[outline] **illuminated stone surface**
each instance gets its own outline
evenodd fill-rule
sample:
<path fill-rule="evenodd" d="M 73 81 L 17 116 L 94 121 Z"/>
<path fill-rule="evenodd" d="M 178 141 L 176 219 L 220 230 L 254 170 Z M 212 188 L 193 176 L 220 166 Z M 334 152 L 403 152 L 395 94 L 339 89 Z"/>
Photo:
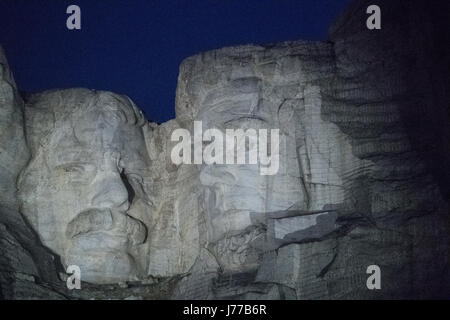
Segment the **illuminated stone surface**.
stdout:
<path fill-rule="evenodd" d="M 128 97 L 84 89 L 50 91 L 20 98 L 3 54 L 0 54 L 1 73 L 0 86 L 0 250 L 0 295 L 7 298 L 99 298 L 142 299 L 163 298 L 206 299 L 218 298 L 267 299 L 429 298 L 448 297 L 449 243 L 448 193 L 449 189 L 448 89 L 448 49 L 438 45 L 444 41 L 434 35 L 449 19 L 436 20 L 420 1 L 382 2 L 383 14 L 382 31 L 365 29 L 367 1 L 356 1 L 332 25 L 329 42 L 288 42 L 270 46 L 238 46 L 207 52 L 186 59 L 181 65 L 176 96 L 176 119 L 159 125 L 146 121 Z M 175 165 L 169 156 L 175 143 L 169 140 L 174 129 L 185 128 L 193 134 L 193 122 L 203 120 L 203 129 L 280 129 L 280 163 L 277 175 L 261 176 L 257 165 Z M 74 263 L 82 268 L 83 290 L 67 291 L 61 267 Z M 375 264 L 382 270 L 382 290 L 368 290 L 366 268 Z M 404 22 L 393 21 L 400 16 L 394 12 L 403 12 Z"/>

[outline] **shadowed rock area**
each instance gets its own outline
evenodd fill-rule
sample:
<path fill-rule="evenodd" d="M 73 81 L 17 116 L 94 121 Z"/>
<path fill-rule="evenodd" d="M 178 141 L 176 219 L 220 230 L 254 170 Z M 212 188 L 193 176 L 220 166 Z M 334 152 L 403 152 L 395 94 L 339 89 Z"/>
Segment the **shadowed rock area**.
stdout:
<path fill-rule="evenodd" d="M 443 1 L 432 3 L 416 0 L 378 1 L 382 14 L 382 30 L 368 30 L 366 26 L 368 0 L 354 1 L 331 26 L 328 42 L 293 41 L 270 45 L 245 45 L 206 52 L 185 59 L 180 67 L 176 97 L 176 118 L 160 125 L 147 121 L 128 96 L 86 89 L 53 90 L 27 96 L 25 101 L 20 96 L 4 53 L 0 53 L 0 298 L 7 299 L 425 299 L 450 297 L 450 220 L 449 213 L 450 183 L 449 149 L 450 5 Z M 279 167 L 275 175 L 261 175 L 259 164 L 174 164 L 170 154 L 177 142 L 170 140 L 175 129 L 185 129 L 194 137 L 194 121 L 202 121 L 203 129 L 279 129 Z M 65 269 L 71 264 L 81 267 L 81 290 L 68 290 Z M 381 290 L 368 290 L 366 269 L 373 264 L 381 268 Z"/>

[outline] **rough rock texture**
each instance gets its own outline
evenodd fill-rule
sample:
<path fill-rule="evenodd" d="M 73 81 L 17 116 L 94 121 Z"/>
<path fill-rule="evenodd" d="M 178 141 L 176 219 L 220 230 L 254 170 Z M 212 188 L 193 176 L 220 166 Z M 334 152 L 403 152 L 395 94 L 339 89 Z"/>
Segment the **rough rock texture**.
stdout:
<path fill-rule="evenodd" d="M 58 291 L 51 287 L 58 284 L 57 270 L 57 258 L 50 253 L 48 249 L 41 245 L 33 229 L 28 225 L 19 212 L 19 203 L 17 199 L 17 191 L 16 182 L 22 169 L 28 161 L 30 154 L 26 144 L 24 126 L 24 103 L 18 92 L 11 72 L 2 49 L 0 47 L 0 253 L 0 297 L 8 299 L 17 298 L 62 298 Z"/>
<path fill-rule="evenodd" d="M 330 29 L 329 42 L 294 41 L 268 46 L 247 45 L 211 51 L 187 58 L 181 65 L 176 96 L 176 119 L 160 125 L 148 123 L 127 96 L 84 89 L 55 90 L 33 95 L 24 103 L 18 94 L 4 55 L 0 53 L 0 253 L 0 298 L 143 299 L 334 299 L 441 298 L 450 296 L 450 249 L 449 188 L 450 184 L 449 119 L 449 5 L 443 2 L 432 7 L 420 1 L 377 1 L 382 10 L 382 30 L 368 30 L 365 25 L 368 1 L 360 0 L 349 6 Z M 193 133 L 195 120 L 201 120 L 205 129 L 280 129 L 279 169 L 276 175 L 260 175 L 260 165 L 175 165 L 170 158 L 175 143 L 170 140 L 173 130 L 183 128 Z M 82 268 L 82 290 L 67 290 L 64 269 L 72 263 Z M 372 264 L 381 267 L 381 290 L 368 290 L 366 268 Z"/>
<path fill-rule="evenodd" d="M 370 31 L 365 26 L 367 2 L 359 1 L 348 8 L 331 28 L 329 43 L 292 42 L 269 47 L 246 46 L 217 50 L 186 59 L 181 67 L 177 97 L 177 120 L 189 123 L 196 119 L 203 120 L 207 127 L 257 127 L 247 123 L 255 118 L 266 123 L 262 126 L 282 128 L 281 166 L 278 175 L 265 180 L 247 166 L 240 173 L 236 167 L 220 168 L 209 166 L 200 169 L 200 183 L 213 190 L 212 201 L 205 195 L 206 220 L 210 220 L 208 245 L 219 266 L 215 282 L 210 280 L 210 290 L 215 298 L 253 298 L 256 290 L 262 298 L 279 298 L 289 287 L 298 299 L 397 298 L 448 297 L 449 269 L 448 166 L 442 167 L 448 157 L 448 94 L 442 85 L 449 81 L 448 69 L 439 65 L 450 66 L 448 58 L 448 38 L 435 36 L 445 20 L 434 20 L 429 17 L 449 15 L 448 5 L 432 9 L 418 1 L 382 2 L 383 26 L 382 31 Z M 184 280 L 182 298 L 207 298 L 204 290 L 197 297 L 195 287 L 204 286 L 205 276 L 193 271 L 192 280 Z M 366 267 L 376 264 L 382 269 L 383 291 L 369 291 L 366 286 Z M 242 222 L 235 217 L 233 209 L 247 216 Z M 262 210 L 264 218 L 257 218 Z M 245 193 L 245 202 L 239 201 Z"/>

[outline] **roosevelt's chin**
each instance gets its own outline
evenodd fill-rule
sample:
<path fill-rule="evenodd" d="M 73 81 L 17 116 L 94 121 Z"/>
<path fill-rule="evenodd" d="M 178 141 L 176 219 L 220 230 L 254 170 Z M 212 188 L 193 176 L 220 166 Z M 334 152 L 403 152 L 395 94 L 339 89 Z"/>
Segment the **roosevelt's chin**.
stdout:
<path fill-rule="evenodd" d="M 110 284 L 138 280 L 138 274 L 135 262 L 132 256 L 125 251 L 120 250 L 110 251 L 99 251 L 95 250 L 82 252 L 83 251 L 75 247 L 67 250 L 65 261 L 67 265 L 75 265 L 79 266 L 81 273 L 81 280 L 86 282 L 98 284 Z"/>
<path fill-rule="evenodd" d="M 92 209 L 79 214 L 76 218 L 70 222 L 65 234 L 69 241 L 64 254 L 63 261 L 66 266 L 75 265 L 80 268 L 82 281 L 99 284 L 109 284 L 137 280 L 138 278 L 138 269 L 134 259 L 129 253 L 132 247 L 145 241 L 146 235 L 146 229 L 142 222 L 132 218 L 123 213 L 113 212 L 109 210 L 102 210 Z"/>

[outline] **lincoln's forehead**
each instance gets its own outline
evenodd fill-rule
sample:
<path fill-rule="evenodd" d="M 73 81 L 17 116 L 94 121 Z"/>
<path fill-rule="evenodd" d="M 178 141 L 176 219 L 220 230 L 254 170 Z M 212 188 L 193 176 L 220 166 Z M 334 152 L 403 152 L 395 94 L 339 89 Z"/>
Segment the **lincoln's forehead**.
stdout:
<path fill-rule="evenodd" d="M 256 77 L 245 77 L 243 78 L 229 79 L 229 80 L 221 82 L 207 91 L 203 100 L 204 104 L 213 104 L 218 103 L 225 100 L 232 100 L 239 99 L 239 97 L 244 98 L 244 99 L 259 92 L 261 87 L 261 80 Z"/>

